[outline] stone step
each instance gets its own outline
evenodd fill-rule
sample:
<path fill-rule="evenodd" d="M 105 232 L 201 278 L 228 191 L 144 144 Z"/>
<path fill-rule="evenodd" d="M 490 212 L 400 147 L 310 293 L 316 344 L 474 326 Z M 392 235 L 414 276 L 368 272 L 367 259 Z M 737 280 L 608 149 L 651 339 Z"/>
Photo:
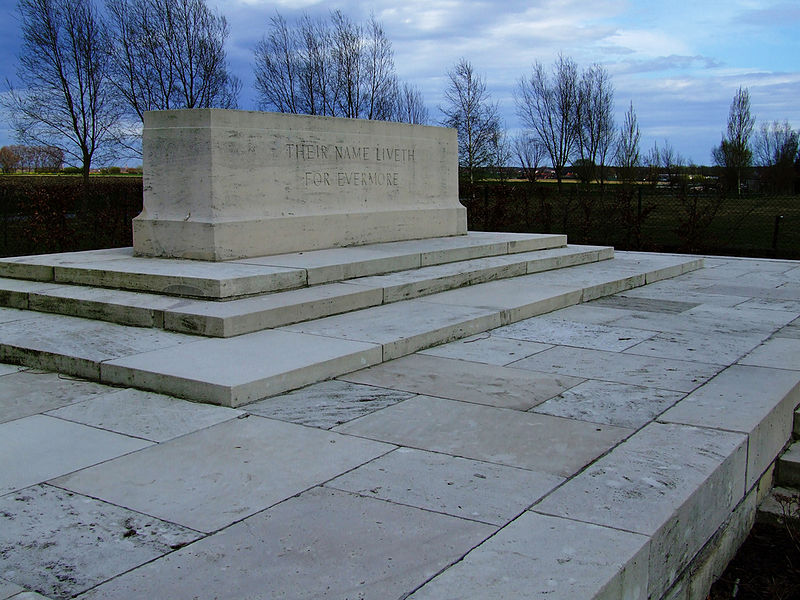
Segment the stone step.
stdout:
<path fill-rule="evenodd" d="M 343 283 L 326 283 L 298 289 L 225 301 L 189 299 L 142 292 L 0 278 L 0 305 L 107 321 L 124 325 L 161 328 L 171 331 L 215 337 L 230 337 L 422 296 L 474 284 L 609 259 L 613 257 L 613 249 L 608 247 L 571 246 L 446 263 L 382 275 L 350 279 Z"/>
<path fill-rule="evenodd" d="M 219 339 L 12 308 L 0 308 L 0 361 L 57 371 L 108 383 L 140 388 L 195 400 L 234 407 L 396 358 L 438 344 L 457 339 L 608 294 L 612 294 L 702 267 L 702 258 L 624 253 L 610 260 L 483 283 L 309 321 L 300 324 Z"/>
<path fill-rule="evenodd" d="M 800 441 L 795 441 L 789 447 L 779 458 L 777 462 L 777 485 L 800 488 Z"/>
<path fill-rule="evenodd" d="M 222 300 L 292 289 L 362 277 L 479 258 L 563 247 L 566 243 L 566 236 L 557 234 L 527 234 L 472 232 L 461 236 L 347 247 L 219 262 L 135 257 L 132 248 L 125 248 L 0 259 L 0 277 L 16 279 L 127 290 L 164 295 Z"/>

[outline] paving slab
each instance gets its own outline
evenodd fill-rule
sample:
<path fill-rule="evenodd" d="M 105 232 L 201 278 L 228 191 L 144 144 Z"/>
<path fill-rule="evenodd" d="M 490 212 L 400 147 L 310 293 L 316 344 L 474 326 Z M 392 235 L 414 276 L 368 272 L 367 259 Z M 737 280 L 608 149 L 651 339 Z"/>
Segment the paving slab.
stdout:
<path fill-rule="evenodd" d="M 641 311 L 672 314 L 680 314 L 697 306 L 701 303 L 665 299 L 629 296 L 627 292 L 622 294 L 597 299 L 592 302 L 594 306 L 600 306 L 624 310 Z"/>
<path fill-rule="evenodd" d="M 558 346 L 513 363 L 509 367 L 606 381 L 651 387 L 682 392 L 690 392 L 704 383 L 722 369 L 722 365 L 677 360 L 562 346 Z"/>
<path fill-rule="evenodd" d="M 367 496 L 501 526 L 507 524 L 533 503 L 565 480 L 554 475 L 461 458 L 409 448 L 398 449 L 332 480 L 326 486 Z"/>
<path fill-rule="evenodd" d="M 0 376 L 4 376 L 16 373 L 26 368 L 18 365 L 14 365 L 2 363 L 0 363 Z"/>
<path fill-rule="evenodd" d="M 582 382 L 581 378 L 538 373 L 486 364 L 419 354 L 415 354 L 342 376 L 343 380 L 445 398 L 499 407 L 526 410 Z"/>
<path fill-rule="evenodd" d="M 109 391 L 108 387 L 92 382 L 66 375 L 33 370 L 18 371 L 4 376 L 0 384 L 0 423 L 62 407 Z"/>
<path fill-rule="evenodd" d="M 149 442 L 42 415 L 35 415 L 0 424 L 0 495 L 19 490 L 27 487 L 149 446 Z"/>
<path fill-rule="evenodd" d="M 27 320 L 35 317 L 35 314 L 25 310 L 21 310 L 13 308 L 0 307 L 0 323 L 9 323 L 22 320 Z"/>
<path fill-rule="evenodd" d="M 106 463 L 54 480 L 55 485 L 204 532 L 212 532 L 264 509 L 392 450 L 393 446 L 255 416 L 225 422 Z"/>
<path fill-rule="evenodd" d="M 648 597 L 659 598 L 677 576 L 726 519 L 745 494 L 746 438 L 743 434 L 674 424 L 651 423 L 533 507 L 537 512 L 638 533 L 651 537 L 648 584 Z"/>
<path fill-rule="evenodd" d="M 190 402 L 158 394 L 132 389 L 112 391 L 106 386 L 102 386 L 106 393 L 47 412 L 51 416 L 155 442 L 163 442 L 237 417 L 243 413 L 238 410 L 211 405 Z"/>
<path fill-rule="evenodd" d="M 717 331 L 711 332 L 698 331 L 668 332 L 658 334 L 625 350 L 629 354 L 669 358 L 680 360 L 695 360 L 705 363 L 729 364 L 737 361 L 757 346 L 767 337 L 767 333 L 755 334 L 725 334 Z"/>
<path fill-rule="evenodd" d="M 730 296 L 739 296 L 748 298 L 763 298 L 777 300 L 784 300 L 795 301 L 797 298 L 797 290 L 789 287 L 764 287 L 752 285 L 748 285 L 744 283 L 738 285 L 729 283 L 715 283 L 699 289 L 701 292 L 727 295 Z"/>
<path fill-rule="evenodd" d="M 0 578 L 0 600 L 6 600 L 11 597 L 24 591 L 24 588 L 13 583 Z"/>
<path fill-rule="evenodd" d="M 762 366 L 793 370 L 797 371 L 800 370 L 800 339 L 796 339 L 780 337 L 773 337 L 765 342 L 739 361 L 740 364 L 758 366 Z"/>
<path fill-rule="evenodd" d="M 785 326 L 775 333 L 775 337 L 778 337 L 794 339 L 800 339 L 800 317 L 791 323 Z"/>
<path fill-rule="evenodd" d="M 117 578 L 81 596 L 81 600 L 99 599 L 166 598 L 177 600 L 214 597 L 218 600 L 237 600 L 262 597 L 303 599 L 320 598 L 399 598 L 449 565 L 494 532 L 496 527 L 329 489 L 315 488 L 141 568 Z"/>
<path fill-rule="evenodd" d="M 686 285 L 683 281 L 666 280 L 624 292 L 625 297 L 661 300 L 673 300 L 676 296 L 681 297 L 681 301 L 695 303 L 699 305 L 703 304 L 732 307 L 751 299 L 746 296 L 740 296 L 700 292 Z"/>
<path fill-rule="evenodd" d="M 637 429 L 646 424 L 684 397 L 685 393 L 626 384 L 594 380 L 588 380 L 531 409 L 531 412 Z"/>
<path fill-rule="evenodd" d="M 560 600 L 590 599 L 599 600 L 645 600 L 647 596 L 649 538 L 634 533 L 528 512 L 471 552 L 461 561 L 409 596 L 409 600 L 455 600 L 465 598 L 518 598 Z"/>
<path fill-rule="evenodd" d="M 490 309 L 459 306 L 444 306 L 423 300 L 410 300 L 280 328 L 281 331 L 305 333 L 342 340 L 351 340 L 382 345 L 384 362 L 434 345 L 475 334 L 500 325 L 500 314 Z"/>
<path fill-rule="evenodd" d="M 106 580 L 141 565 L 198 539 L 200 534 L 186 528 L 90 498 L 45 485 L 37 485 L 0 498 L 0 571 L 0 575 L 28 588 L 36 589 L 53 598 L 70 598 Z"/>
<path fill-rule="evenodd" d="M 769 310 L 777 310 L 787 312 L 794 312 L 800 314 L 800 300 L 779 299 L 765 298 L 753 298 L 742 303 L 740 306 L 744 308 L 753 308 Z"/>
<path fill-rule="evenodd" d="M 95 380 L 100 379 L 100 362 L 158 349 L 169 348 L 196 341 L 201 338 L 152 329 L 137 328 L 75 317 L 37 313 L 26 313 L 35 316 L 5 324 L 0 332 L 0 359 Z"/>
<path fill-rule="evenodd" d="M 378 363 L 382 360 L 381 347 L 377 345 L 279 330 L 268 330 L 226 339 L 208 339 L 192 344 L 191 349 L 178 347 L 140 354 L 121 359 L 104 362 L 101 371 L 102 381 L 149 390 L 195 400 L 235 407 Z"/>
<path fill-rule="evenodd" d="M 760 367 L 733 365 L 724 370 L 704 386 L 689 395 L 659 418 L 663 422 L 670 422 L 744 433 L 748 436 L 747 471 L 747 489 L 751 488 L 775 459 L 791 437 L 794 411 L 800 402 L 800 372 Z"/>
<path fill-rule="evenodd" d="M 597 300 L 591 301 L 562 308 L 557 311 L 558 318 L 565 320 L 591 324 L 605 325 L 622 318 L 634 314 L 629 310 L 615 308 L 597 304 Z"/>
<path fill-rule="evenodd" d="M 335 428 L 334 431 L 365 437 L 403 446 L 528 469 L 564 477 L 570 476 L 630 434 L 630 429 L 582 422 L 555 417 L 425 396 L 419 396 Z"/>
<path fill-rule="evenodd" d="M 323 429 L 328 429 L 410 398 L 416 394 L 395 390 L 335 380 L 318 383 L 292 392 L 249 404 L 244 409 L 248 413 Z"/>
<path fill-rule="evenodd" d="M 510 363 L 550 348 L 552 345 L 495 336 L 492 330 L 484 333 L 430 348 L 419 352 L 421 354 L 503 366 Z"/>
<path fill-rule="evenodd" d="M 624 326 L 664 332 L 698 332 L 748 335 L 771 334 L 793 320 L 797 315 L 791 312 L 746 308 L 702 305 L 675 315 L 663 314 L 641 311 L 612 323 Z"/>
<path fill-rule="evenodd" d="M 654 336 L 658 332 L 628 328 L 618 325 L 613 326 L 585 323 L 562 319 L 557 312 L 556 315 L 521 321 L 494 330 L 493 335 L 550 344 L 590 348 L 615 352 L 620 352 Z"/>

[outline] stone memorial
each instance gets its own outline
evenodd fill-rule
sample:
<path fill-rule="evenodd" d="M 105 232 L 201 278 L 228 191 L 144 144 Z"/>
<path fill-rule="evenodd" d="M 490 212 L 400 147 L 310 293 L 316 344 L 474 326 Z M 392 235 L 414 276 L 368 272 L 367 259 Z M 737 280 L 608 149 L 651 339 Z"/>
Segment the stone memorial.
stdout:
<path fill-rule="evenodd" d="M 145 113 L 143 140 L 144 186 L 143 211 L 133 222 L 134 251 L 137 256 L 182 258 L 218 261 L 318 249 L 466 234 L 466 209 L 458 202 L 457 137 L 453 129 L 407 124 L 313 116 L 214 109 L 193 109 Z"/>

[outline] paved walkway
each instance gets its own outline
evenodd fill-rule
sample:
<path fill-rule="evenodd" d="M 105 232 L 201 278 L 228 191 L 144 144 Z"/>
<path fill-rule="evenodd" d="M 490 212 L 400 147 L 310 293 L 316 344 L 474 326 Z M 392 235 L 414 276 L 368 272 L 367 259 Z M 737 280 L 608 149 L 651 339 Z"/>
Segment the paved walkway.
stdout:
<path fill-rule="evenodd" d="M 0 365 L 0 599 L 52 598 L 111 599 L 205 599 L 330 598 L 341 599 L 548 598 L 684 598 L 691 592 L 680 576 L 702 548 L 733 519 L 745 524 L 758 495 L 758 481 L 790 436 L 792 414 L 800 398 L 800 262 L 708 258 L 705 269 L 503 327 L 237 409 L 210 406 L 9 365 Z"/>

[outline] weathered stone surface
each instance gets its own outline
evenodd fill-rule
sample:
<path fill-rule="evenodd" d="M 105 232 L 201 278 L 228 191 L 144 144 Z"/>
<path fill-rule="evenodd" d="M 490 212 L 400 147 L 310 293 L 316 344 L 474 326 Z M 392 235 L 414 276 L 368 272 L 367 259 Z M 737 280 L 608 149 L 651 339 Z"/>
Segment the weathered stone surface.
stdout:
<path fill-rule="evenodd" d="M 0 599 L 5 600 L 12 597 L 17 594 L 24 591 L 24 588 L 13 583 L 0 578 Z"/>
<path fill-rule="evenodd" d="M 715 331 L 709 332 L 700 330 L 692 332 L 667 332 L 658 334 L 625 350 L 626 353 L 632 354 L 685 360 L 690 359 L 710 364 L 719 364 L 723 365 L 735 362 L 761 343 L 766 334 L 726 334 Z"/>
<path fill-rule="evenodd" d="M 29 295 L 28 309 L 32 310 L 113 322 L 119 324 L 143 327 L 163 327 L 163 312 L 167 309 L 186 302 L 182 299 L 154 294 L 72 285 L 61 285 L 44 290 L 32 291 Z"/>
<path fill-rule="evenodd" d="M 6 375 L 0 382 L 0 423 L 58 408 L 94 396 L 112 391 L 106 386 L 68 376 L 64 376 L 54 373 L 27 370 Z"/>
<path fill-rule="evenodd" d="M 164 328 L 169 330 L 218 337 L 229 337 L 281 326 L 378 305 L 384 300 L 382 290 L 378 288 L 371 289 L 350 284 L 334 283 L 287 291 L 280 294 L 271 294 L 222 302 L 189 301 L 164 312 Z"/>
<path fill-rule="evenodd" d="M 99 379 L 100 363 L 117 358 L 157 349 L 169 348 L 196 341 L 200 338 L 159 330 L 138 328 L 68 316 L 24 312 L 26 318 L 5 324 L 0 332 L 0 359 L 6 360 L 95 380 Z"/>
<path fill-rule="evenodd" d="M 649 568 L 649 597 L 659 598 L 726 519 L 745 494 L 746 438 L 743 434 L 671 424 L 652 423 L 644 428 L 548 496 L 532 509 L 538 512 L 639 533 L 651 538 Z"/>
<path fill-rule="evenodd" d="M 558 346 L 508 365 L 515 368 L 569 375 L 683 392 L 690 392 L 720 371 L 722 367 L 718 365 L 643 356 L 586 349 Z"/>
<path fill-rule="evenodd" d="M 526 410 L 582 382 L 580 377 L 558 376 L 459 360 L 415 354 L 340 377 L 348 381 L 401 390 L 445 398 L 520 410 Z"/>
<path fill-rule="evenodd" d="M 85 600 L 128 600 L 132 598 L 147 598 L 240 600 L 244 598 L 291 598 L 299 600 L 361 598 L 399 598 L 446 567 L 494 532 L 496 528 L 484 524 L 324 488 L 315 488 L 300 495 L 99 587 L 86 594 Z"/>
<path fill-rule="evenodd" d="M 103 461 L 147 447 L 149 442 L 42 415 L 35 415 L 0 424 L 0 496 Z"/>
<path fill-rule="evenodd" d="M 760 366 L 793 370 L 800 371 L 800 339 L 796 339 L 779 337 L 775 337 L 765 342 L 739 361 L 739 363 L 745 365 Z"/>
<path fill-rule="evenodd" d="M 243 413 L 233 409 L 210 405 L 190 402 L 153 393 L 130 389 L 116 391 L 103 385 L 106 393 L 48 412 L 51 416 L 92 426 L 107 430 L 156 442 L 161 442 L 235 418 Z"/>
<path fill-rule="evenodd" d="M 492 332 L 488 332 L 420 351 L 421 354 L 503 366 L 552 347 L 551 345 L 499 337 Z"/>
<path fill-rule="evenodd" d="M 611 326 L 594 324 L 589 324 L 561 319 L 557 315 L 545 316 L 516 323 L 494 330 L 493 335 L 557 345 L 562 345 L 620 352 L 656 335 L 654 331 L 626 328 L 620 325 Z"/>
<path fill-rule="evenodd" d="M 645 425 L 684 396 L 683 392 L 677 392 L 626 384 L 593 380 L 588 380 L 531 409 L 532 412 L 636 429 Z"/>
<path fill-rule="evenodd" d="M 390 360 L 441 343 L 465 337 L 500 325 L 500 314 L 491 309 L 429 303 L 425 300 L 410 300 L 284 327 L 281 331 L 299 332 L 344 340 L 354 340 L 382 345 L 384 360 Z"/>
<path fill-rule="evenodd" d="M 457 142 L 454 130 L 417 125 L 299 115 L 208 109 L 151 112 L 146 115 L 143 138 L 145 181 L 144 209 L 134 221 L 134 247 L 137 255 L 222 260 L 342 246 L 466 234 L 466 210 L 457 200 Z"/>
<path fill-rule="evenodd" d="M 645 297 L 641 298 L 629 295 L 629 291 L 624 293 L 591 301 L 593 306 L 599 306 L 623 310 L 641 311 L 672 314 L 678 314 L 691 309 L 699 305 L 701 303 L 676 300 L 649 298 Z"/>
<path fill-rule="evenodd" d="M 297 288 L 306 284 L 306 272 L 302 269 L 231 263 L 219 264 L 210 262 L 187 260 L 162 260 L 151 258 L 130 257 L 125 259 L 101 262 L 75 263 L 68 266 L 55 266 L 54 275 L 56 281 L 181 296 L 217 298 L 227 298 Z"/>
<path fill-rule="evenodd" d="M 10 364 L 0 363 L 0 376 L 11 375 L 9 374 L 17 373 L 25 368 L 20 366 Z"/>
<path fill-rule="evenodd" d="M 580 522 L 532 513 L 526 513 L 468 554 L 463 560 L 432 580 L 409 597 L 414 600 L 454 600 L 466 598 L 518 598 L 558 600 L 592 599 L 597 600 L 646 600 L 648 584 L 648 538 L 641 535 Z"/>
<path fill-rule="evenodd" d="M 206 339 L 192 344 L 192 349 L 176 347 L 162 351 L 146 352 L 102 363 L 101 381 L 150 390 L 186 398 L 234 407 L 381 362 L 381 348 L 377 345 L 354 341 L 334 339 L 280 330 L 267 330 L 227 339 Z"/>
<path fill-rule="evenodd" d="M 410 398 L 416 394 L 366 385 L 355 384 L 344 381 L 325 381 L 282 395 L 249 404 L 244 408 L 248 413 L 319 428 L 328 429 Z"/>
<path fill-rule="evenodd" d="M 55 480 L 56 485 L 204 532 L 212 532 L 364 463 L 392 449 L 389 445 L 253 416 L 216 425 Z"/>
<path fill-rule="evenodd" d="M 548 474 L 407 448 L 398 449 L 332 480 L 326 486 L 359 494 L 496 525 L 504 525 L 537 500 L 562 482 L 563 478 Z"/>
<path fill-rule="evenodd" d="M 39 589 L 51 597 L 70 598 L 91 587 L 198 539 L 201 535 L 186 528 L 103 502 L 46 485 L 38 485 L 0 498 L 0 574 L 28 588 Z"/>
<path fill-rule="evenodd" d="M 783 485 L 795 488 L 800 487 L 800 443 L 794 442 L 789 447 L 781 456 L 778 462 L 778 475 L 780 483 Z"/>
<path fill-rule="evenodd" d="M 751 488 L 774 460 L 791 436 L 794 409 L 800 404 L 800 373 L 768 368 L 733 365 L 723 371 L 704 386 L 688 396 L 659 418 L 664 422 L 671 422 L 745 433 L 748 437 L 747 470 L 747 489 Z"/>
<path fill-rule="evenodd" d="M 335 428 L 338 431 L 410 447 L 529 469 L 565 477 L 570 476 L 596 457 L 605 452 L 632 432 L 628 429 L 582 422 L 566 419 L 425 396 L 419 396 Z"/>

